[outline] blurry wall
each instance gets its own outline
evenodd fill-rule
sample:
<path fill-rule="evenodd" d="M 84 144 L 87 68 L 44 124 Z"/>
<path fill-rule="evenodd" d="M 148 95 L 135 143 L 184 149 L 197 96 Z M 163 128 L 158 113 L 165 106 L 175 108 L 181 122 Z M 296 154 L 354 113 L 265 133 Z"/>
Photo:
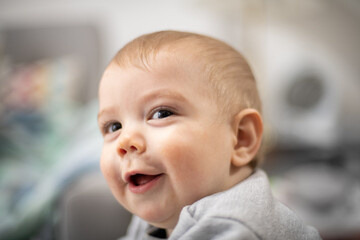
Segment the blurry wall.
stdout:
<path fill-rule="evenodd" d="M 360 118 L 360 109 L 353 104 L 360 102 L 359 95 L 355 93 L 360 89 L 359 73 L 360 51 L 356 46 L 360 39 L 360 31 L 358 27 L 360 20 L 360 7 L 357 1 L 329 1 L 325 2 L 314 1 L 305 3 L 286 3 L 269 6 L 269 14 L 268 43 L 267 49 L 268 53 L 268 67 L 267 86 L 272 100 L 267 109 L 277 123 L 285 128 L 294 129 L 289 134 L 301 136 L 308 143 L 330 148 L 341 145 L 346 147 L 360 144 L 360 128 L 358 122 Z M 306 89 L 306 85 L 300 86 L 300 80 L 308 83 L 310 89 Z M 296 88 L 304 91 L 297 93 Z"/>

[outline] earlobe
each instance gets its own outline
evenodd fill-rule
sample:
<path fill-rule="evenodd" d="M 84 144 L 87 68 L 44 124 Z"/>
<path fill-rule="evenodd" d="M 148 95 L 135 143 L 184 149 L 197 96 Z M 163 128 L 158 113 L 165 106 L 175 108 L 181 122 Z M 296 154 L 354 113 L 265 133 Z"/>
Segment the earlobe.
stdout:
<path fill-rule="evenodd" d="M 234 121 L 233 129 L 236 136 L 234 146 L 232 160 L 232 165 L 236 167 L 240 167 L 244 166 L 248 164 L 253 160 L 257 153 L 260 147 L 262 139 L 263 130 L 263 126 L 262 119 L 260 114 L 257 110 L 253 109 L 244 109 L 235 116 Z"/>

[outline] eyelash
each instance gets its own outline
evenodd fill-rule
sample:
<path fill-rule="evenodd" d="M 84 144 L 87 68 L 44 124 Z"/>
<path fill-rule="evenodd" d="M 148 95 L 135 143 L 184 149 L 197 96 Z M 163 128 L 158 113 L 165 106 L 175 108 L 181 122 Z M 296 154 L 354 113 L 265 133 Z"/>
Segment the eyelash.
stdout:
<path fill-rule="evenodd" d="M 150 112 L 149 116 L 147 119 L 149 120 L 162 119 L 170 117 L 173 115 L 175 115 L 175 111 L 171 109 L 168 107 L 160 106 L 162 107 L 159 107 Z M 118 121 L 108 121 L 103 124 L 102 131 L 105 134 L 107 134 L 115 132 L 121 129 L 122 129 L 122 124 Z M 159 113 L 162 111 L 168 112 L 166 113 L 169 114 L 164 117 L 155 117 L 153 116 L 157 113 Z M 110 131 L 110 128 L 115 127 L 115 124 L 119 124 L 118 129 L 111 129 Z"/>
<path fill-rule="evenodd" d="M 161 106 L 161 107 L 156 108 L 152 111 L 151 111 L 149 115 L 148 120 L 161 119 L 169 117 L 173 115 L 175 115 L 175 111 L 172 109 L 168 107 Z M 161 111 L 166 112 L 169 114 L 164 117 L 155 117 L 153 116 L 157 113 L 160 113 Z"/>
<path fill-rule="evenodd" d="M 122 128 L 122 124 L 120 122 L 116 121 L 109 121 L 110 122 L 106 122 L 104 125 L 103 123 L 103 127 L 102 129 L 104 134 L 112 133 L 121 129 Z M 110 126 L 111 127 L 115 126 L 115 124 L 120 124 L 120 128 L 115 130 L 110 130 Z"/>

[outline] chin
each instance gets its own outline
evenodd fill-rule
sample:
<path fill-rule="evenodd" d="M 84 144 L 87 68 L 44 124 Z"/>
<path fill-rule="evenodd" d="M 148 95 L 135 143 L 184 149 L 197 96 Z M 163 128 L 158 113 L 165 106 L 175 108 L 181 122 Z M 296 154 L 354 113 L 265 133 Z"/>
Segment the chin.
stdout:
<path fill-rule="evenodd" d="M 168 214 L 161 214 L 160 212 L 153 208 L 148 211 L 144 211 L 140 213 L 139 212 L 135 213 L 138 216 L 150 224 L 156 227 L 161 228 L 168 229 L 172 229 L 175 227 L 178 220 L 179 214 L 173 214 L 171 215 L 167 213 Z"/>

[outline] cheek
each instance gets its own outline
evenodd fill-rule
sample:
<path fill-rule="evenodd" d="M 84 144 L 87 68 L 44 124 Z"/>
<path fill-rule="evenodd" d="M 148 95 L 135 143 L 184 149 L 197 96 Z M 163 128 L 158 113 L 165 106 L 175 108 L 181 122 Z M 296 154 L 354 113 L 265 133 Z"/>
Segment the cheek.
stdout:
<path fill-rule="evenodd" d="M 189 128 L 185 130 L 173 132 L 171 134 L 163 135 L 161 143 L 158 144 L 160 152 L 162 156 L 163 162 L 173 180 L 177 185 L 183 183 L 183 184 L 188 183 L 196 187 L 200 186 L 206 176 L 214 165 L 217 161 L 216 157 L 218 157 L 211 154 L 217 150 L 208 141 L 210 137 L 207 132 L 197 130 L 192 132 Z M 208 163 L 212 162 L 210 167 Z M 206 169 L 206 171 L 202 170 Z"/>
<path fill-rule="evenodd" d="M 177 161 L 177 159 L 181 159 L 187 163 L 190 159 L 198 159 L 202 154 L 204 145 L 206 145 L 206 139 L 208 139 L 207 133 L 199 131 L 193 131 L 190 129 L 177 129 L 172 131 L 165 134 L 160 134 L 157 136 L 161 136 L 161 143 L 157 144 L 161 153 L 165 158 L 168 161 L 181 165 L 182 162 Z"/>
<path fill-rule="evenodd" d="M 119 203 L 122 205 L 126 208 L 128 204 L 127 205 L 125 194 L 125 187 L 124 189 L 125 184 L 121 179 L 120 167 L 116 162 L 116 157 L 112 154 L 111 153 L 111 149 L 106 147 L 103 147 L 103 148 L 100 161 L 100 167 L 103 175 L 112 193 Z"/>
<path fill-rule="evenodd" d="M 106 178 L 110 177 L 113 173 L 112 172 L 111 163 L 108 151 L 106 147 L 103 147 L 100 159 L 100 167 L 103 174 L 105 178 Z"/>
<path fill-rule="evenodd" d="M 187 128 L 180 131 L 175 131 L 167 135 L 162 135 L 161 142 L 157 144 L 167 171 L 171 176 L 173 186 L 178 194 L 186 198 L 186 202 L 190 203 L 204 196 L 223 189 L 224 182 L 227 178 L 230 171 L 231 153 L 230 149 L 231 145 L 227 138 L 227 134 L 219 135 L 217 132 L 204 130 L 203 125 L 196 128 Z M 225 134 L 226 129 L 222 130 Z"/>
<path fill-rule="evenodd" d="M 112 190 L 116 188 L 116 184 L 119 178 L 119 175 L 113 159 L 113 157 L 110 150 L 106 147 L 103 147 L 103 148 L 100 161 L 100 166 L 102 173 L 106 180 L 108 184 L 111 189 Z"/>

